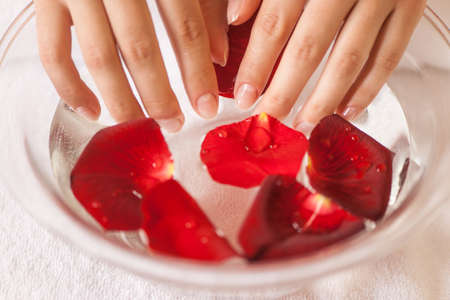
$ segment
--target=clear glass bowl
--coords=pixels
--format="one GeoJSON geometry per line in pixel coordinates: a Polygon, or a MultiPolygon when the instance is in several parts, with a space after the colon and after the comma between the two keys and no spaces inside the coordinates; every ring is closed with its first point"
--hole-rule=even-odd
{"type": "MultiPolygon", "coordinates": [[[[447,180],[450,169],[450,54],[449,29],[429,7],[426,11],[402,61],[389,80],[388,85],[397,98],[408,140],[407,149],[420,173],[409,172],[419,177],[408,176],[403,190],[395,209],[372,230],[307,257],[257,264],[228,263],[223,265],[210,265],[157,255],[149,255],[138,249],[132,249],[115,236],[104,234],[81,216],[66,201],[52,172],[48,143],[52,119],[58,104],[58,98],[40,65],[37,51],[32,4],[30,4],[17,17],[0,40],[0,92],[3,108],[0,112],[0,136],[4,142],[0,150],[0,184],[40,222],[50,230],[90,254],[152,280],[167,283],[173,283],[180,287],[211,290],[219,292],[236,291],[249,291],[273,289],[279,292],[298,287],[309,280],[386,254],[403,243],[404,239],[428,223],[441,204],[449,199],[450,189],[447,180]]],[[[75,44],[73,56],[85,80],[96,90],[80,58],[79,50],[75,44]]],[[[244,114],[230,116],[226,115],[204,127],[213,127],[218,123],[242,118],[244,114]]],[[[389,115],[378,114],[376,121],[389,128],[389,115]]],[[[171,78],[176,90],[183,90],[179,75],[175,73],[171,78]]],[[[161,37],[162,48],[169,45],[167,38],[161,37]]],[[[167,59],[170,63],[175,64],[173,55],[169,54],[167,59]]],[[[108,117],[103,115],[103,121],[108,123],[108,117]]],[[[158,18],[155,26],[162,26],[158,18]]]]}

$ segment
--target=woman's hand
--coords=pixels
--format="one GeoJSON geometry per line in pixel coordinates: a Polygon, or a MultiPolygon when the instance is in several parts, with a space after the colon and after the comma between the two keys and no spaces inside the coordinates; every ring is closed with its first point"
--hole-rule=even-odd
{"type": "MultiPolygon", "coordinates": [[[[87,66],[112,116],[118,121],[125,121],[145,116],[133,94],[118,53],[120,53],[132,78],[147,113],[169,131],[177,131],[183,126],[184,118],[176,98],[170,86],[155,33],[151,16],[145,0],[120,1],[112,0],[35,0],[39,46],[41,59],[48,74],[61,98],[76,111],[91,119],[99,118],[100,108],[97,98],[81,79],[71,57],[71,26],[75,25],[78,40],[87,66]]],[[[194,109],[204,118],[211,118],[216,115],[218,106],[218,91],[216,78],[212,62],[225,64],[228,56],[226,9],[226,0],[207,1],[203,0],[158,0],[158,6],[173,44],[188,95],[194,109]]]]}
{"type": "Polygon", "coordinates": [[[244,109],[248,108],[257,100],[264,88],[277,59],[284,48],[284,53],[273,80],[256,108],[257,112],[266,112],[278,118],[286,116],[294,105],[308,80],[317,67],[335,39],[327,64],[312,94],[297,115],[294,124],[296,128],[306,132],[311,130],[313,125],[323,117],[336,111],[349,119],[354,118],[369,105],[398,63],[423,12],[426,0],[284,0],[241,0],[229,0],[228,15],[229,23],[237,25],[244,22],[251,17],[261,4],[251,35],[250,41],[236,80],[235,89],[238,106],[244,109]]]}

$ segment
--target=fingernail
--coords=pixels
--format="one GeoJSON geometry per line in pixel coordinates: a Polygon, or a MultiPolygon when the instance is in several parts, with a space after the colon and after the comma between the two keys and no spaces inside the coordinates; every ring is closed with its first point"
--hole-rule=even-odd
{"type": "Polygon", "coordinates": [[[227,63],[229,56],[229,43],[228,39],[227,39],[224,51],[224,55],[223,64],[222,62],[221,66],[224,67],[228,64],[227,63]]]}
{"type": "Polygon", "coordinates": [[[355,107],[351,106],[347,107],[346,107],[342,114],[342,116],[348,120],[352,120],[356,118],[359,115],[360,111],[360,110],[355,107]]]}
{"type": "Polygon", "coordinates": [[[89,108],[80,106],[81,107],[77,107],[75,110],[78,114],[91,121],[93,121],[97,120],[97,113],[89,108]]]}
{"type": "Polygon", "coordinates": [[[295,125],[294,128],[298,131],[302,132],[304,135],[308,137],[311,133],[314,127],[314,125],[308,122],[304,122],[304,121],[295,125]]]}
{"type": "Polygon", "coordinates": [[[258,93],[257,89],[252,86],[248,84],[242,84],[239,88],[236,95],[236,99],[238,107],[242,109],[247,109],[249,108],[254,104],[258,97],[258,93]]]}
{"type": "Polygon", "coordinates": [[[170,119],[165,119],[159,120],[157,121],[160,126],[169,132],[175,132],[179,131],[182,127],[184,122],[184,117],[183,116],[179,117],[170,119]]]}
{"type": "Polygon", "coordinates": [[[228,24],[232,24],[239,18],[239,14],[242,2],[240,1],[242,0],[229,0],[228,8],[227,12],[228,24]]]}
{"type": "Polygon", "coordinates": [[[210,119],[216,116],[218,107],[218,101],[217,97],[212,94],[206,94],[198,98],[197,103],[197,108],[199,113],[203,118],[210,119]]]}

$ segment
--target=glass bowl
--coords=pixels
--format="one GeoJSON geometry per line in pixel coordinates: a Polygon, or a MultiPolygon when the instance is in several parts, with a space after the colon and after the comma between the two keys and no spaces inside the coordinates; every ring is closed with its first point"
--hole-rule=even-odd
{"type": "MultiPolygon", "coordinates": [[[[209,290],[216,292],[240,291],[247,292],[273,290],[279,293],[298,287],[312,279],[385,255],[403,243],[404,239],[426,225],[443,202],[448,200],[450,193],[447,177],[450,171],[450,77],[449,30],[434,11],[428,7],[402,61],[389,80],[388,84],[360,122],[361,126],[390,147],[396,147],[412,161],[398,199],[391,207],[388,215],[372,230],[306,257],[258,264],[231,262],[220,265],[211,265],[158,255],[150,255],[135,245],[138,235],[104,234],[68,200],[69,196],[59,187],[64,186],[64,178],[54,178],[48,144],[50,135],[53,164],[57,160],[64,161],[54,155],[55,124],[62,119],[63,130],[70,131],[73,124],[79,137],[69,141],[68,148],[78,153],[89,136],[99,128],[100,124],[84,122],[58,103],[58,97],[40,65],[36,44],[33,7],[30,3],[12,23],[0,40],[0,95],[4,106],[0,113],[0,135],[6,142],[0,150],[0,182],[11,196],[22,204],[28,212],[51,231],[90,254],[154,281],[173,284],[182,288],[209,290]],[[398,132],[395,140],[389,140],[389,131],[398,132]],[[392,117],[399,120],[397,127],[392,128],[392,117]],[[391,114],[385,107],[393,108],[391,114]],[[50,121],[55,117],[53,128],[50,121]]],[[[193,116],[190,128],[201,128],[199,136],[218,124],[246,117],[250,112],[236,113],[228,100],[222,100],[220,119],[210,122],[203,121],[193,116]]],[[[178,71],[173,53],[167,50],[166,63],[171,69],[169,76],[179,99],[186,99],[178,71]]],[[[73,56],[83,78],[96,91],[81,58],[80,52],[75,42],[73,56]]],[[[171,48],[159,18],[155,15],[155,21],[162,48],[171,48]]],[[[183,109],[187,115],[194,114],[184,100],[183,109]]],[[[102,114],[101,122],[107,124],[111,122],[107,114],[102,114]]],[[[168,136],[169,144],[176,140],[173,136],[168,136]]],[[[249,197],[253,191],[248,191],[243,197],[249,197]]],[[[150,4],[153,13],[155,4],[150,4]]]]}

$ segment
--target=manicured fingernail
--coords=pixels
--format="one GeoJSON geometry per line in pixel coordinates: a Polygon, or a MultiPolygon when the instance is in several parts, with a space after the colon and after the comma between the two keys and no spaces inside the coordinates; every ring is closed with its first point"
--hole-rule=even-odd
{"type": "Polygon", "coordinates": [[[169,132],[175,132],[179,131],[182,127],[184,122],[184,117],[183,116],[179,117],[170,119],[165,119],[159,120],[157,121],[160,126],[169,132]]]}
{"type": "Polygon", "coordinates": [[[224,67],[228,64],[227,63],[229,56],[229,44],[228,39],[225,45],[224,54],[224,58],[222,63],[221,66],[224,67]]]}
{"type": "Polygon", "coordinates": [[[232,24],[239,18],[239,14],[242,3],[242,0],[229,0],[227,13],[228,23],[228,24],[232,24]]]}
{"type": "Polygon", "coordinates": [[[248,84],[242,84],[239,88],[236,95],[236,99],[238,107],[242,109],[247,109],[249,108],[254,104],[258,97],[258,93],[257,89],[252,86],[248,84]]]}
{"type": "Polygon", "coordinates": [[[97,120],[97,113],[89,108],[80,106],[81,107],[77,107],[75,110],[78,114],[89,120],[93,121],[97,120]]]}
{"type": "Polygon", "coordinates": [[[197,108],[199,113],[203,118],[210,119],[216,116],[218,107],[218,101],[217,97],[212,94],[206,94],[198,98],[197,103],[197,108]]]}
{"type": "Polygon", "coordinates": [[[293,127],[296,129],[296,130],[301,132],[308,137],[311,133],[314,127],[314,125],[308,122],[303,122],[305,121],[298,123],[293,127]]]}
{"type": "Polygon", "coordinates": [[[360,110],[355,107],[351,106],[347,107],[346,107],[342,114],[342,116],[348,120],[352,120],[356,118],[360,113],[360,110]]]}

